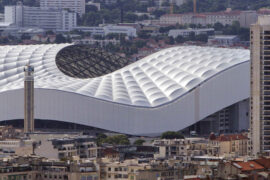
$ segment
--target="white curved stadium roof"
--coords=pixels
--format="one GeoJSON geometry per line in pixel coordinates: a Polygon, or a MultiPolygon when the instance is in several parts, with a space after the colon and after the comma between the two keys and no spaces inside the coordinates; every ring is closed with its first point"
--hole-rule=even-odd
{"type": "Polygon", "coordinates": [[[55,58],[58,52],[71,44],[64,44],[54,45],[36,45],[4,46],[0,47],[0,120],[18,119],[23,117],[23,94],[20,98],[23,87],[23,68],[27,63],[35,67],[35,81],[36,95],[35,118],[57,120],[71,122],[132,134],[161,132],[167,130],[171,130],[175,128],[182,129],[227,106],[249,97],[249,64],[250,54],[248,50],[190,46],[175,47],[162,50],[114,72],[100,77],[89,79],[81,79],[69,77],[62,73],[56,65],[55,58]],[[167,125],[162,122],[159,128],[152,124],[161,122],[162,118],[169,123],[176,123],[180,125],[167,125]],[[221,96],[224,102],[220,102],[219,98],[215,99],[217,96],[221,96]],[[2,104],[5,99],[10,102],[6,102],[7,108],[2,104]],[[181,122],[180,117],[185,117],[185,122],[181,122]],[[201,103],[205,103],[209,108],[205,108],[201,103]],[[173,113],[165,115],[173,109],[173,113]],[[13,103],[16,99],[20,104],[13,103]],[[106,116],[106,110],[110,115],[106,116]],[[11,108],[14,112],[6,109],[11,108]],[[10,101],[5,98],[10,97],[10,101]],[[49,101],[50,97],[54,100],[49,101]]]}

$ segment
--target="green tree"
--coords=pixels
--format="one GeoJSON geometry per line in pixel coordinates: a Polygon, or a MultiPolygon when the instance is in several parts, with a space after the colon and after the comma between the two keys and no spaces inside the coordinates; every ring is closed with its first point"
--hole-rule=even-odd
{"type": "Polygon", "coordinates": [[[143,145],[144,142],[145,144],[145,140],[141,139],[136,139],[138,140],[134,141],[133,145],[139,146],[143,145]]]}
{"type": "Polygon", "coordinates": [[[114,135],[116,136],[111,136],[107,137],[104,141],[104,143],[106,143],[114,145],[130,145],[130,142],[127,136],[125,135],[114,135]]]}
{"type": "Polygon", "coordinates": [[[138,37],[143,39],[147,39],[150,38],[151,35],[146,31],[141,31],[138,33],[138,37]]]}
{"type": "Polygon", "coordinates": [[[98,8],[96,6],[92,5],[89,5],[85,6],[85,11],[86,13],[91,12],[97,12],[98,10],[98,8]]]}
{"type": "Polygon", "coordinates": [[[185,42],[185,38],[182,36],[180,35],[176,37],[175,40],[177,43],[184,43],[185,42]]]}
{"type": "Polygon", "coordinates": [[[102,133],[98,134],[97,137],[96,142],[99,147],[102,143],[104,143],[104,142],[107,137],[108,136],[102,133]]]}
{"type": "Polygon", "coordinates": [[[159,18],[163,15],[166,14],[166,11],[160,10],[155,10],[155,12],[154,10],[152,14],[157,18],[159,18]]]}
{"type": "Polygon", "coordinates": [[[145,46],[146,45],[146,41],[142,40],[139,40],[135,42],[136,49],[137,48],[141,48],[145,46]]]}
{"type": "Polygon", "coordinates": [[[222,24],[218,22],[214,24],[213,28],[217,31],[222,31],[224,28],[223,24],[222,24]]]}
{"type": "Polygon", "coordinates": [[[65,37],[61,34],[57,34],[56,36],[55,43],[59,44],[62,43],[66,43],[67,42],[65,37]]]}
{"type": "Polygon", "coordinates": [[[171,45],[175,44],[175,41],[173,37],[168,37],[168,40],[167,38],[166,43],[171,45]]]}
{"type": "Polygon", "coordinates": [[[161,136],[162,139],[184,139],[184,137],[181,133],[173,131],[166,131],[168,132],[164,132],[161,136]]]}
{"type": "Polygon", "coordinates": [[[208,35],[204,34],[200,34],[196,36],[196,39],[197,41],[206,42],[208,41],[208,35]]]}

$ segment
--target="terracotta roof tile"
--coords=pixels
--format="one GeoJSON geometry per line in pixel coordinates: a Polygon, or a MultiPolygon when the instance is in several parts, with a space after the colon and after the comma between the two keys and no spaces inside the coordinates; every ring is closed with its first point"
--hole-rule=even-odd
{"type": "Polygon", "coordinates": [[[264,167],[254,161],[250,161],[246,162],[234,162],[231,164],[242,171],[248,171],[259,170],[263,170],[264,168],[264,167]]]}
{"type": "Polygon", "coordinates": [[[240,140],[249,139],[247,137],[241,134],[233,134],[231,135],[221,135],[215,139],[217,140],[215,141],[229,141],[236,140],[240,140]]]}
{"type": "Polygon", "coordinates": [[[270,158],[265,158],[263,157],[259,159],[255,159],[254,161],[268,169],[270,169],[270,158]]]}

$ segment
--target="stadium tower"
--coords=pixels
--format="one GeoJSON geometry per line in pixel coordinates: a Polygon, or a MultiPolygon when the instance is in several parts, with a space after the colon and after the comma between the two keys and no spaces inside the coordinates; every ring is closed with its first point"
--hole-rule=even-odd
{"type": "Polygon", "coordinates": [[[24,133],[26,133],[26,134],[34,132],[34,68],[31,66],[30,65],[26,65],[24,68],[24,108],[24,133]]]}

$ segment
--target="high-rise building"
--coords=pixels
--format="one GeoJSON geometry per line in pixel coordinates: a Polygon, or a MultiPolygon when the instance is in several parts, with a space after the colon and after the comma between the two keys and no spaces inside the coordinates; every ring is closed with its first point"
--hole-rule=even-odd
{"type": "Polygon", "coordinates": [[[36,27],[41,28],[46,30],[61,31],[69,31],[76,27],[77,23],[77,17],[75,12],[69,12],[68,10],[58,9],[43,9],[39,7],[32,7],[24,6],[21,4],[17,4],[19,5],[11,6],[5,6],[5,22],[11,23],[17,26],[18,27],[36,27]]]}
{"type": "Polygon", "coordinates": [[[29,133],[34,132],[34,69],[32,66],[28,65],[24,67],[24,133],[29,133]]]}
{"type": "Polygon", "coordinates": [[[251,146],[250,148],[251,154],[256,155],[259,153],[270,153],[270,16],[260,16],[256,24],[251,25],[251,88],[250,111],[250,130],[251,146]]]}
{"type": "Polygon", "coordinates": [[[74,12],[79,14],[81,17],[85,12],[85,0],[40,0],[40,6],[42,9],[45,8],[53,8],[64,9],[68,9],[74,12]]]}

